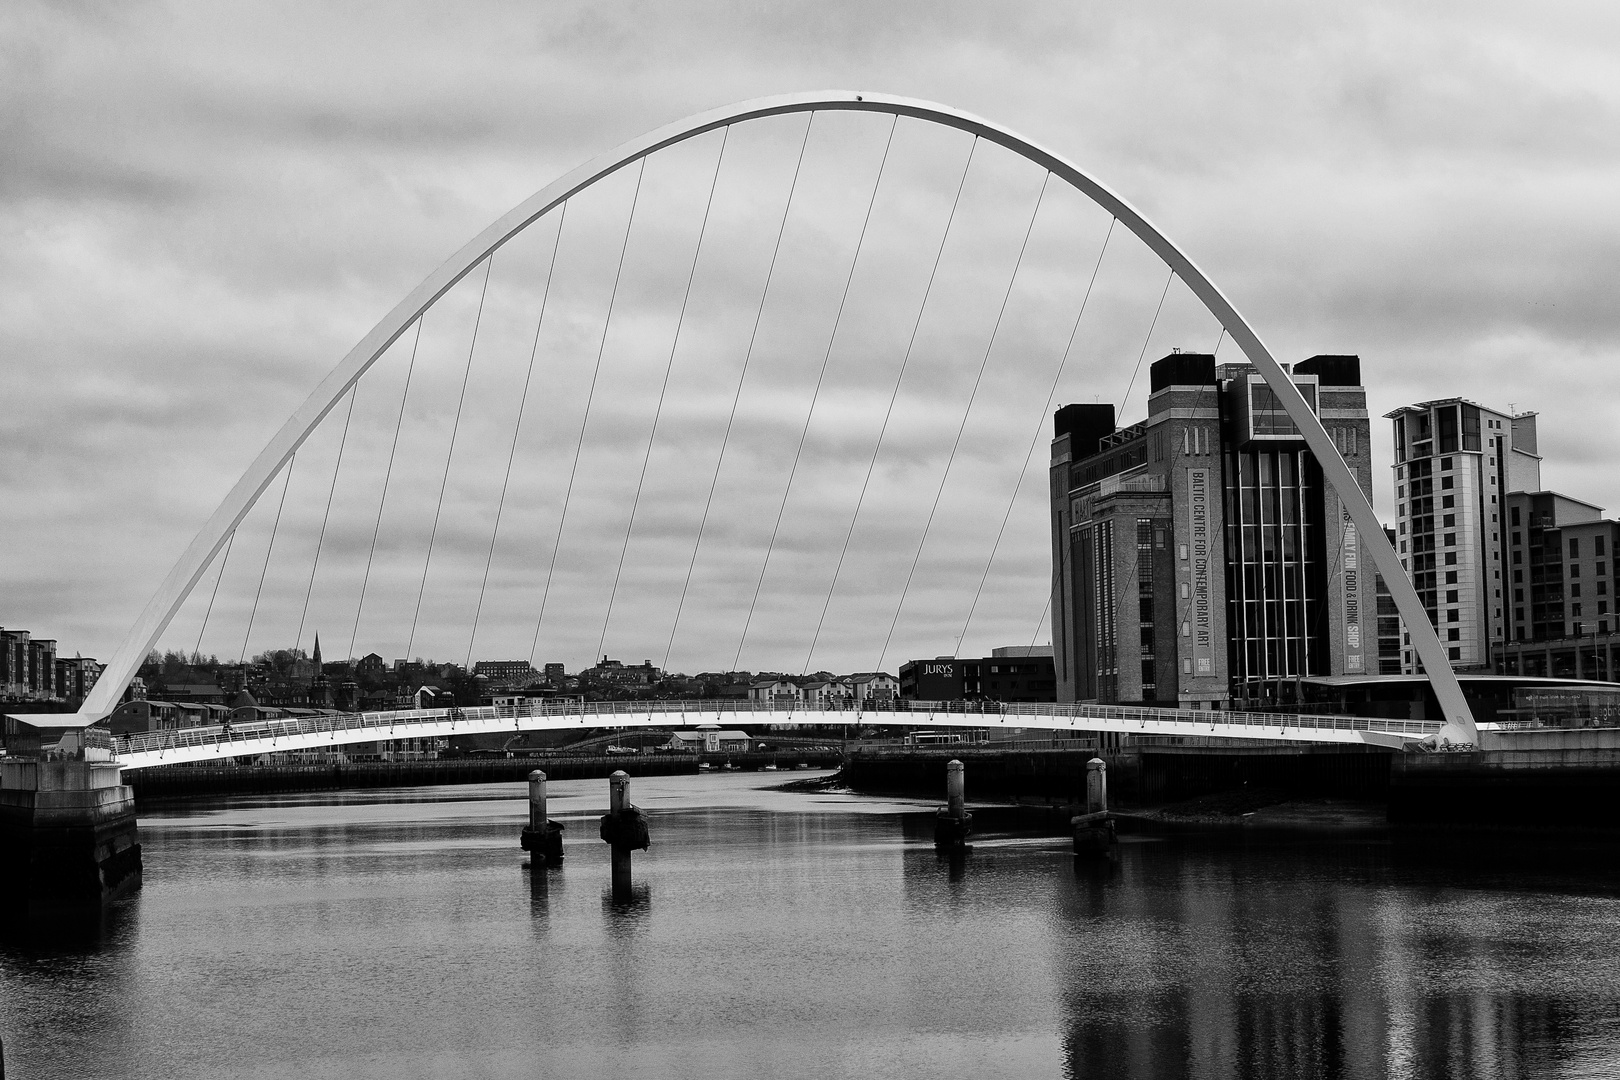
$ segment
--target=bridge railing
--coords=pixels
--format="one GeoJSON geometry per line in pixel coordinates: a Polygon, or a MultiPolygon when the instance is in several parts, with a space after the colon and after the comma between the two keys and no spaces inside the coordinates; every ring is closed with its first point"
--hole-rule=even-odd
{"type": "Polygon", "coordinates": [[[206,727],[167,729],[115,737],[114,748],[120,754],[148,753],[196,747],[216,747],[227,757],[233,744],[275,742],[289,737],[362,731],[379,741],[415,738],[428,725],[499,721],[537,718],[574,717],[680,716],[683,726],[711,714],[718,720],[728,714],[770,714],[784,722],[870,723],[902,712],[915,726],[927,726],[935,717],[981,716],[1004,724],[1022,719],[1099,720],[1172,726],[1191,735],[1230,727],[1276,730],[1282,735],[1292,730],[1358,730],[1420,738],[1439,730],[1438,723],[1338,715],[1256,713],[1232,711],[1197,711],[1141,706],[1035,703],[892,701],[873,706],[726,699],[702,701],[689,700],[588,702],[577,699],[552,699],[522,704],[441,709],[414,709],[288,717],[206,727]]]}

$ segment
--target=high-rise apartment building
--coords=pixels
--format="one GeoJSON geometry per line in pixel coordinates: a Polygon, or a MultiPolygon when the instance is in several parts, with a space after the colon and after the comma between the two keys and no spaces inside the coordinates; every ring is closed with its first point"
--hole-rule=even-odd
{"type": "MultiPolygon", "coordinates": [[[[1362,568],[1356,529],[1273,391],[1250,365],[1220,365],[1208,354],[1175,353],[1152,365],[1147,420],[1118,430],[1112,405],[1069,405],[1056,413],[1050,481],[1054,562],[1052,615],[1059,701],[1154,702],[1193,708],[1257,705],[1295,698],[1298,680],[1306,676],[1377,672],[1372,567],[1362,568]]],[[[1290,376],[1333,437],[1364,491],[1370,490],[1370,433],[1357,356],[1317,356],[1294,366],[1290,376]]]]}
{"type": "MultiPolygon", "coordinates": [[[[1511,414],[1495,411],[1458,397],[1405,406],[1385,415],[1393,422],[1397,550],[1456,670],[1488,670],[1510,632],[1509,527],[1505,506],[1507,493],[1540,489],[1540,458],[1536,451],[1536,413],[1511,414]]],[[[1401,657],[1403,673],[1415,673],[1419,668],[1403,623],[1401,657]]]]}
{"type": "Polygon", "coordinates": [[[1620,542],[1620,522],[1602,518],[1602,508],[1553,492],[1511,492],[1506,499],[1509,563],[1507,619],[1513,641],[1524,642],[1608,634],[1616,628],[1613,563],[1616,542],[1620,542]]]}

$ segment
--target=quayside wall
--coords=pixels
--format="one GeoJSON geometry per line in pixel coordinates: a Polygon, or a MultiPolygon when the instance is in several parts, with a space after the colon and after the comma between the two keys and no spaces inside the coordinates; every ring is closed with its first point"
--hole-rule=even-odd
{"type": "Polygon", "coordinates": [[[1388,819],[1397,826],[1478,829],[1528,829],[1620,836],[1620,728],[1579,731],[1524,731],[1499,735],[1493,748],[1469,752],[1398,755],[1392,762],[1388,819]]]}
{"type": "Polygon", "coordinates": [[[718,769],[728,763],[738,770],[763,769],[771,764],[784,771],[805,763],[817,768],[836,767],[840,756],[835,752],[782,750],[744,753],[694,754],[575,755],[553,754],[511,758],[478,756],[401,762],[354,762],[323,764],[223,765],[218,764],[157,766],[130,771],[124,775],[139,801],[221,795],[319,791],[343,789],[511,782],[525,781],[532,770],[543,770],[550,781],[604,778],[619,769],[633,777],[696,774],[704,763],[718,769]]]}
{"type": "Polygon", "coordinates": [[[1076,804],[1083,801],[1085,762],[1098,756],[1107,764],[1110,799],[1127,806],[1153,805],[1246,787],[1262,788],[1292,797],[1315,797],[1381,800],[1388,793],[1392,751],[1376,747],[1271,743],[1236,747],[1227,745],[1143,745],[1117,750],[1088,745],[1059,749],[1016,750],[982,749],[960,744],[937,747],[852,751],[840,777],[851,789],[861,793],[934,797],[945,792],[946,763],[954,757],[965,762],[969,795],[972,800],[1076,804]]]}

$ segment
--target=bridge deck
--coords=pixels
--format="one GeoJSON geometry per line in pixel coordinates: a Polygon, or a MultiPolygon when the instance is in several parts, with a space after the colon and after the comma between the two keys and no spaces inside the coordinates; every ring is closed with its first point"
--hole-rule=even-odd
{"type": "Polygon", "coordinates": [[[1005,728],[1377,745],[1398,748],[1439,731],[1439,723],[1366,717],[1181,710],[1145,707],[1039,703],[1005,704],[902,702],[897,709],[811,708],[731,700],[713,701],[587,702],[571,700],[512,706],[349,713],[138,733],[114,739],[114,750],[126,769],[300,750],[323,749],[363,742],[501,732],[602,728],[660,728],[787,723],[874,726],[1005,728]]]}

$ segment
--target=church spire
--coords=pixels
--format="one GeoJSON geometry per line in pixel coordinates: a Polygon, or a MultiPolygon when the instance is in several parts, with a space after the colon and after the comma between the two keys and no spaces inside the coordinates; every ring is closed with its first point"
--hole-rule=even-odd
{"type": "Polygon", "coordinates": [[[311,658],[314,666],[314,672],[317,676],[322,673],[322,661],[321,650],[318,633],[314,637],[313,654],[311,658]]]}

